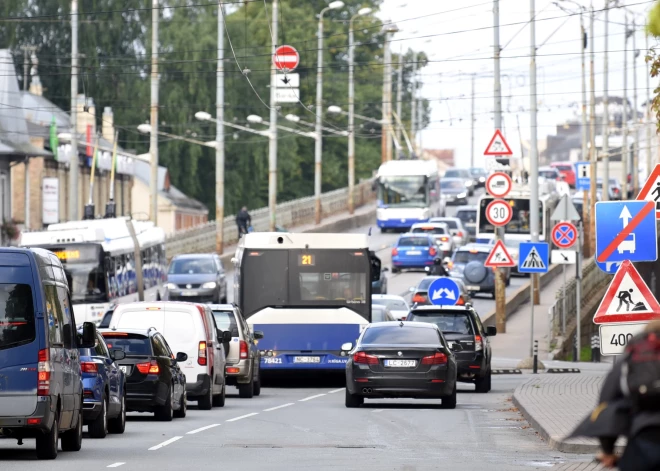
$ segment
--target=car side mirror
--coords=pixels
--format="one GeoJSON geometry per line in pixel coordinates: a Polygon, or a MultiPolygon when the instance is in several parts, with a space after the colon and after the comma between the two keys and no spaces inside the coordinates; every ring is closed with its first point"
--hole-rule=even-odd
{"type": "Polygon", "coordinates": [[[77,347],[82,348],[94,348],[96,343],[96,325],[91,322],[84,322],[82,329],[82,334],[80,338],[81,344],[77,347]]]}
{"type": "Polygon", "coordinates": [[[461,344],[457,343],[452,343],[450,349],[454,352],[459,352],[463,351],[463,348],[461,344]]]}
{"type": "Polygon", "coordinates": [[[348,342],[341,345],[341,350],[345,352],[352,350],[353,346],[354,345],[350,342],[348,342]]]}
{"type": "Polygon", "coordinates": [[[491,337],[496,336],[497,332],[497,328],[494,326],[487,326],[486,329],[486,336],[491,337]]]}
{"type": "Polygon", "coordinates": [[[222,342],[230,342],[232,339],[232,333],[229,331],[223,331],[221,335],[222,342]]]}
{"type": "Polygon", "coordinates": [[[188,355],[186,353],[182,352],[178,352],[176,355],[176,361],[179,362],[184,362],[188,359],[188,355]]]}
{"type": "Polygon", "coordinates": [[[119,349],[115,349],[110,352],[110,354],[111,358],[115,361],[123,360],[126,356],[125,352],[123,350],[119,349]]]}
{"type": "Polygon", "coordinates": [[[263,339],[264,337],[264,333],[261,331],[254,331],[253,335],[255,340],[263,339]]]}

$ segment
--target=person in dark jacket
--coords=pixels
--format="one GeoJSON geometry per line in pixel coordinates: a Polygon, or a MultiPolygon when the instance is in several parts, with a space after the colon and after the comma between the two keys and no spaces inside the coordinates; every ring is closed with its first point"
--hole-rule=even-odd
{"type": "Polygon", "coordinates": [[[435,258],[433,263],[434,263],[432,267],[430,269],[429,275],[434,276],[449,276],[449,274],[445,266],[444,265],[443,260],[439,258],[435,258]]]}
{"type": "Polygon", "coordinates": [[[243,235],[248,233],[248,228],[251,224],[251,217],[248,212],[247,207],[243,206],[236,216],[236,222],[238,229],[239,237],[243,235]]]}

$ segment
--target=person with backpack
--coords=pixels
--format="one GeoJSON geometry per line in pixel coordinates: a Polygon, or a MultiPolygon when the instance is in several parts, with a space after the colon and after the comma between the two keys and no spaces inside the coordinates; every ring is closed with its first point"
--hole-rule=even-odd
{"type": "Polygon", "coordinates": [[[615,364],[605,379],[600,394],[599,404],[590,415],[576,428],[571,437],[579,436],[598,437],[602,450],[597,459],[605,468],[617,467],[621,471],[652,471],[660,469],[660,321],[653,321],[648,324],[642,333],[632,338],[628,344],[622,357],[615,364]],[[623,455],[619,458],[614,452],[615,443],[620,436],[627,437],[627,444],[623,455]]]}

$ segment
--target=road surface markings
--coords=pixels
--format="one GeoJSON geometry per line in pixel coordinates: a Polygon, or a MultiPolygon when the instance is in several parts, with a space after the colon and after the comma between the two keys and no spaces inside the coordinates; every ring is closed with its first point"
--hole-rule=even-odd
{"type": "Polygon", "coordinates": [[[157,450],[177,441],[182,438],[184,438],[181,436],[176,436],[148,449],[148,451],[152,451],[157,450]]]}
{"type": "Polygon", "coordinates": [[[270,408],[263,410],[265,412],[272,411],[294,405],[294,403],[288,403],[282,405],[270,408]]]}
{"type": "Polygon", "coordinates": [[[125,462],[118,462],[107,466],[107,468],[116,468],[121,466],[125,464],[125,462]]]}
{"type": "Polygon", "coordinates": [[[316,398],[321,397],[327,395],[324,393],[320,394],[319,394],[307,397],[303,399],[299,400],[299,402],[303,402],[311,400],[316,398]]]}
{"type": "Polygon", "coordinates": [[[186,433],[188,434],[195,434],[218,426],[221,424],[213,424],[193,430],[189,432],[186,433]]]}
{"type": "Polygon", "coordinates": [[[328,392],[331,394],[340,392],[345,390],[345,388],[341,388],[334,390],[328,392]]]}
{"type": "Polygon", "coordinates": [[[228,419],[227,422],[231,422],[239,420],[257,415],[259,414],[255,412],[256,413],[252,413],[237,417],[232,419],[228,419]]]}

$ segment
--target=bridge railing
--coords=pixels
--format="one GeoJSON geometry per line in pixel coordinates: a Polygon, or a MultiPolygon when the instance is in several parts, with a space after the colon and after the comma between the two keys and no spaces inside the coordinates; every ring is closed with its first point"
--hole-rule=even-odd
{"type": "MultiPolygon", "coordinates": [[[[210,252],[215,251],[216,221],[211,222],[189,229],[179,231],[167,237],[166,242],[166,252],[169,259],[177,254],[210,252]]],[[[278,226],[289,228],[314,223],[314,208],[315,200],[313,196],[285,202],[277,205],[276,212],[276,219],[278,226]]],[[[321,206],[323,218],[348,211],[348,188],[341,188],[321,195],[321,206]]],[[[373,180],[367,180],[355,185],[354,201],[355,209],[374,201],[376,196],[372,188],[373,180]]],[[[269,216],[268,207],[251,210],[252,226],[255,231],[267,231],[269,227],[269,216]]],[[[224,244],[229,245],[238,241],[238,233],[235,221],[235,215],[224,217],[224,244]]]]}

